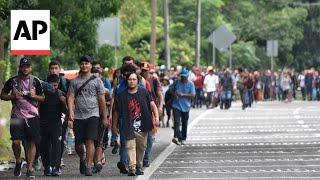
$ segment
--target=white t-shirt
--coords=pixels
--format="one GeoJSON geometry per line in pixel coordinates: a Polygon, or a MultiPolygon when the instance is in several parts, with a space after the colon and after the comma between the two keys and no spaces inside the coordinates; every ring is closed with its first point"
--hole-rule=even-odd
{"type": "Polygon", "coordinates": [[[219,83],[219,79],[217,75],[213,74],[214,75],[207,74],[209,75],[206,75],[204,80],[204,84],[206,84],[206,91],[209,92],[213,92],[217,90],[216,88],[219,83]]]}
{"type": "Polygon", "coordinates": [[[164,105],[165,103],[165,94],[169,89],[169,85],[166,86],[162,85],[162,89],[163,101],[164,105]]]}
{"type": "Polygon", "coordinates": [[[305,87],[305,75],[301,74],[298,76],[298,80],[300,84],[299,83],[300,87],[305,87]]]}

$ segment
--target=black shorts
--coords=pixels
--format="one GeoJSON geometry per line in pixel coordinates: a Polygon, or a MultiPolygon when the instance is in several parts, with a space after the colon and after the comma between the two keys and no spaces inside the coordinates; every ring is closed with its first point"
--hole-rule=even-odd
{"type": "Polygon", "coordinates": [[[10,128],[11,140],[27,140],[27,142],[40,142],[40,126],[39,117],[35,117],[33,118],[27,119],[11,118],[10,123],[10,128]]]}
{"type": "Polygon", "coordinates": [[[82,120],[76,119],[74,121],[74,125],[75,141],[75,145],[79,145],[85,142],[86,139],[88,139],[96,141],[98,140],[99,121],[99,117],[91,117],[87,119],[80,119],[82,120]]]}
{"type": "Polygon", "coordinates": [[[100,118],[99,125],[98,136],[98,140],[95,142],[95,146],[98,147],[102,147],[102,149],[106,149],[108,144],[109,139],[108,136],[108,128],[104,128],[103,125],[102,121],[100,118]]]}

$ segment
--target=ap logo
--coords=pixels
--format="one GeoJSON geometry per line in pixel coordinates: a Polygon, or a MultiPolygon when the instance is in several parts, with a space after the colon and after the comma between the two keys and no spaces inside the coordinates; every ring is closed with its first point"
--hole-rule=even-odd
{"type": "Polygon", "coordinates": [[[11,52],[10,50],[11,55],[50,55],[50,10],[11,10],[11,52]]]}

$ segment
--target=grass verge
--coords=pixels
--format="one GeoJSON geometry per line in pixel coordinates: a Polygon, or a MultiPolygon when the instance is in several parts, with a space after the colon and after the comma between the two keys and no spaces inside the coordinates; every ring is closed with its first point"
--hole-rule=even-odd
{"type": "Polygon", "coordinates": [[[11,148],[10,132],[9,127],[10,118],[11,108],[11,102],[9,101],[1,101],[0,99],[0,161],[7,161],[13,159],[13,154],[11,148]]]}

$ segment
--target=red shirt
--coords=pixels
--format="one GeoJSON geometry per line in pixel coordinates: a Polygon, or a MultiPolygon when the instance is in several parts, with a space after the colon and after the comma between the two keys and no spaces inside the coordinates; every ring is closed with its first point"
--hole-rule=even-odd
{"type": "Polygon", "coordinates": [[[197,74],[195,75],[196,79],[194,82],[195,88],[198,89],[200,88],[201,90],[203,88],[204,82],[204,76],[200,74],[197,74]]]}

